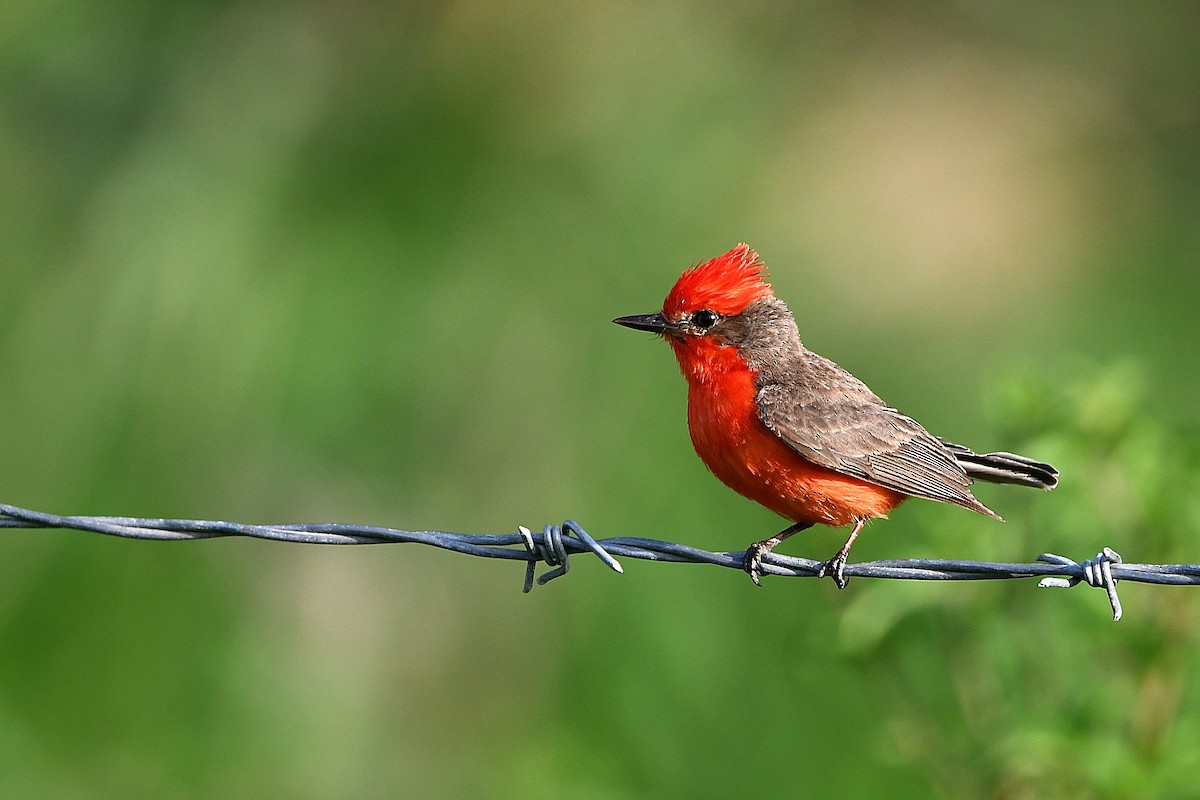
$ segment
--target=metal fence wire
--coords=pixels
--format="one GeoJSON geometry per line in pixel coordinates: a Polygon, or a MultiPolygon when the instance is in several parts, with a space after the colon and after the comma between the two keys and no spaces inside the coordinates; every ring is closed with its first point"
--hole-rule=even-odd
{"type": "MultiPolygon", "coordinates": [[[[294,543],[334,545],[401,543],[424,544],[471,556],[526,561],[524,592],[532,590],[538,563],[551,567],[535,579],[540,585],[568,573],[570,555],[589,551],[618,574],[624,571],[615,556],[652,561],[709,564],[743,571],[745,552],[713,552],[673,542],[647,538],[617,537],[594,540],[576,521],[566,520],[562,525],[547,525],[538,533],[519,525],[516,534],[485,535],[435,531],[415,531],[336,523],[271,524],[263,525],[219,521],[96,516],[62,516],[0,504],[0,528],[25,529],[70,529],[135,539],[186,540],[239,536],[294,543]]],[[[921,580],[984,580],[1040,578],[1039,587],[1066,588],[1082,583],[1106,589],[1115,621],[1123,615],[1116,588],[1119,580],[1168,585],[1200,585],[1200,564],[1163,565],[1126,563],[1113,549],[1105,547],[1095,558],[1079,561],[1055,554],[1041,554],[1033,564],[929,559],[889,560],[846,564],[846,577],[921,580]]],[[[815,577],[823,562],[771,553],[763,556],[763,573],[784,577],[815,577]]]]}

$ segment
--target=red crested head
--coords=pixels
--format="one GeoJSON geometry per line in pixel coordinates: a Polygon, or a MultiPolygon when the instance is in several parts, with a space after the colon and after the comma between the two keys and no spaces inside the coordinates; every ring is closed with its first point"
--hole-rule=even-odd
{"type": "Polygon", "coordinates": [[[774,295],[771,286],[766,280],[765,266],[757,253],[743,242],[731,251],[685,270],[664,301],[662,313],[669,321],[702,309],[707,309],[724,316],[737,315],[756,300],[774,295]]]}
{"type": "Polygon", "coordinates": [[[753,405],[753,373],[756,368],[742,353],[744,345],[765,341],[786,340],[790,331],[795,347],[800,347],[791,315],[782,303],[774,300],[758,314],[747,314],[747,308],[775,297],[759,255],[746,244],[740,244],[731,251],[685,270],[666,297],[661,312],[616,318],[614,323],[663,336],[670,345],[690,386],[712,386],[717,381],[734,375],[739,387],[749,392],[735,395],[753,405]]]}

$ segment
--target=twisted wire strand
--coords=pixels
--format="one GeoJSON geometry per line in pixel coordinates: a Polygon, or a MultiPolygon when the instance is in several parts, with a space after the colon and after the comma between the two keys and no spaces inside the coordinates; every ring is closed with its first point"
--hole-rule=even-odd
{"type": "MultiPolygon", "coordinates": [[[[522,525],[512,534],[491,535],[433,531],[408,531],[383,527],[332,523],[271,524],[259,525],[225,521],[95,516],[61,516],[0,503],[0,528],[25,529],[69,529],[127,538],[159,540],[187,540],[237,536],[306,544],[357,544],[418,543],[472,556],[526,561],[524,592],[533,588],[537,564],[544,563],[552,568],[535,579],[539,586],[568,573],[570,554],[590,552],[618,574],[624,571],[616,556],[651,561],[703,564],[744,570],[744,551],[713,552],[678,543],[641,537],[592,538],[578,523],[570,519],[559,525],[547,525],[537,534],[522,525]]],[[[1115,621],[1124,613],[1115,587],[1120,580],[1166,585],[1200,585],[1200,564],[1127,564],[1113,549],[1105,547],[1095,558],[1078,561],[1056,554],[1042,554],[1034,564],[933,559],[887,560],[846,564],[846,577],[916,580],[987,580],[1041,578],[1039,587],[1066,588],[1083,583],[1106,590],[1115,621]]],[[[815,577],[824,562],[770,553],[763,557],[763,573],[785,577],[815,577]]]]}

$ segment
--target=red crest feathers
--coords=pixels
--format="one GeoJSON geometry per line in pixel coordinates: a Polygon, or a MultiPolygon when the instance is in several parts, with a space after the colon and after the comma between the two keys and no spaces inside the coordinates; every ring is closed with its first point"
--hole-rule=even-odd
{"type": "Polygon", "coordinates": [[[774,294],[766,278],[765,266],[756,251],[743,242],[729,252],[685,270],[664,301],[663,314],[669,319],[702,309],[709,309],[725,316],[739,314],[754,301],[774,294]]]}

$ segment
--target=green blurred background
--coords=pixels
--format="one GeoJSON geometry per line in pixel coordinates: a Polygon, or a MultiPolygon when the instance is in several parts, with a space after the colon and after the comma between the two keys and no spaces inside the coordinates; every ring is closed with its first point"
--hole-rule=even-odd
{"type": "MultiPolygon", "coordinates": [[[[899,3],[694,5],[602,3],[99,3],[16,0],[0,16],[0,440],[0,501],[56,512],[278,521],[339,521],[496,534],[576,517],[596,536],[647,535],[730,551],[781,528],[780,520],[719,485],[693,455],[684,424],[685,390],[668,348],[609,320],[655,309],[681,268],[747,241],[761,251],[809,346],[841,362],[934,431],[978,448],[1019,450],[1057,463],[1064,481],[1053,495],[983,486],[979,496],[1009,519],[1004,526],[944,505],[912,503],[867,531],[855,558],[943,557],[1025,561],[1046,550],[1084,559],[1109,544],[1136,562],[1200,562],[1199,320],[1200,214],[1200,9],[1194,4],[899,3]]],[[[5,532],[0,570],[0,793],[7,797],[786,797],[1194,797],[1200,758],[1197,590],[1123,584],[1126,619],[1114,626],[1100,591],[1037,591],[1033,582],[952,585],[856,580],[842,593],[826,581],[769,579],[760,591],[734,571],[627,561],[621,577],[580,556],[568,578],[520,595],[522,566],[409,546],[327,548],[248,541],[136,542],[74,532],[5,532]]],[[[826,558],[845,533],[816,529],[781,551],[826,558]]]]}

